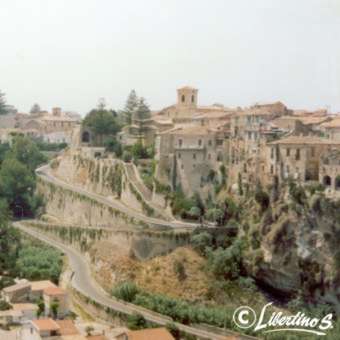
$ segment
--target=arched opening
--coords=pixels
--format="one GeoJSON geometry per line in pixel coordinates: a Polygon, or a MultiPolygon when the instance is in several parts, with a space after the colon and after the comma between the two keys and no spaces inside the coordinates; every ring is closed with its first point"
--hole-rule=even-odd
{"type": "Polygon", "coordinates": [[[326,186],[331,186],[331,177],[327,175],[328,176],[324,176],[323,180],[323,184],[326,186]]]}
{"type": "Polygon", "coordinates": [[[182,95],[181,98],[182,103],[186,102],[185,101],[185,95],[182,95]]]}
{"type": "Polygon", "coordinates": [[[338,175],[335,180],[335,188],[336,190],[340,190],[340,176],[338,175]]]}
{"type": "Polygon", "coordinates": [[[82,143],[89,143],[90,141],[90,133],[88,131],[84,131],[82,134],[82,143]]]}

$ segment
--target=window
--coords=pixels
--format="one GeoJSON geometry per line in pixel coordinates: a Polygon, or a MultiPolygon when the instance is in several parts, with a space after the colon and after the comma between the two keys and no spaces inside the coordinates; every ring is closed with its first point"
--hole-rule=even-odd
{"type": "Polygon", "coordinates": [[[288,166],[287,164],[286,169],[287,174],[289,174],[290,170],[289,165],[288,166]]]}
{"type": "Polygon", "coordinates": [[[216,142],[217,145],[219,146],[223,145],[223,140],[222,139],[218,139],[216,142]]]}
{"type": "Polygon", "coordinates": [[[212,146],[212,141],[210,139],[208,142],[209,147],[210,146],[212,146]]]}
{"type": "Polygon", "coordinates": [[[193,159],[196,160],[196,154],[194,152],[193,156],[193,159]]]}
{"type": "Polygon", "coordinates": [[[286,151],[286,156],[289,157],[290,155],[290,148],[287,148],[286,151]]]}
{"type": "Polygon", "coordinates": [[[270,173],[273,174],[274,172],[274,167],[272,164],[270,167],[270,173]]]}
{"type": "Polygon", "coordinates": [[[180,148],[182,145],[182,141],[183,143],[182,139],[178,139],[180,140],[178,141],[179,143],[180,148]]]}
{"type": "Polygon", "coordinates": [[[181,168],[182,169],[184,169],[184,165],[182,163],[181,168]]]}
{"type": "Polygon", "coordinates": [[[198,142],[198,145],[201,146],[202,145],[202,141],[201,138],[198,142]]]}
{"type": "Polygon", "coordinates": [[[185,95],[182,95],[181,100],[183,104],[185,101],[185,95]]]}
{"type": "Polygon", "coordinates": [[[181,159],[181,153],[178,153],[178,158],[181,159]]]}
{"type": "Polygon", "coordinates": [[[208,159],[211,160],[211,154],[208,154],[208,159]]]}
{"type": "Polygon", "coordinates": [[[311,156],[314,157],[315,157],[315,147],[312,147],[311,150],[311,156]]]}
{"type": "Polygon", "coordinates": [[[271,151],[271,153],[270,158],[273,159],[274,159],[274,149],[272,146],[271,151]]]}
{"type": "Polygon", "coordinates": [[[195,98],[193,94],[191,98],[192,103],[196,102],[195,101],[195,98]]]}
{"type": "Polygon", "coordinates": [[[300,160],[300,149],[296,149],[296,153],[295,158],[296,160],[300,160]]]}

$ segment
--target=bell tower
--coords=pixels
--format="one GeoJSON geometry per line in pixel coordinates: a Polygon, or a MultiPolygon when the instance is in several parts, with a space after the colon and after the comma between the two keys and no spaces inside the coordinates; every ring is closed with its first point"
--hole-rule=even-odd
{"type": "Polygon", "coordinates": [[[197,100],[198,90],[194,88],[187,86],[177,89],[177,108],[179,112],[187,113],[191,113],[196,110],[197,106],[197,100]]]}

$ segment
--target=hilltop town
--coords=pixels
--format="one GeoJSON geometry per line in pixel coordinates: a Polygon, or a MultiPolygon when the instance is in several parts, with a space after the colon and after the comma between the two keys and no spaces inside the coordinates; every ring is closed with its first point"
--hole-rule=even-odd
{"type": "Polygon", "coordinates": [[[187,86],[177,89],[176,103],[154,112],[145,101],[132,90],[123,109],[118,111],[108,109],[103,101],[83,118],[78,114],[54,108],[48,113],[35,104],[30,113],[19,113],[12,107],[0,116],[0,144],[15,148],[20,143],[35,143],[45,157],[34,169],[36,178],[35,192],[43,202],[39,209],[28,211],[26,205],[13,204],[13,214],[18,218],[27,217],[12,224],[22,233],[61,249],[76,266],[65,290],[48,281],[38,282],[17,278],[15,285],[3,288],[2,297],[11,307],[0,314],[4,324],[22,323],[22,333],[33,332],[36,339],[134,339],[145,339],[146,335],[129,333],[125,322],[117,322],[121,314],[136,312],[144,318],[142,329],[157,324],[168,328],[156,328],[163,339],[196,335],[199,339],[211,338],[197,333],[196,324],[210,324],[203,330],[216,335],[215,339],[247,338],[231,325],[229,316],[240,296],[248,300],[255,296],[258,302],[266,302],[266,290],[288,308],[299,303],[315,308],[326,305],[336,313],[340,311],[338,295],[339,255],[337,244],[339,240],[338,211],[340,192],[340,115],[323,110],[312,111],[292,109],[280,102],[233,108],[218,103],[205,106],[200,105],[198,89],[187,86]],[[115,324],[117,333],[111,327],[98,337],[86,335],[82,322],[65,321],[73,307],[65,301],[74,295],[99,319],[115,324]],[[58,296],[58,314],[51,312],[51,296],[58,296]],[[108,301],[107,293],[129,305],[117,305],[117,300],[108,301]],[[90,268],[84,277],[80,269],[82,265],[90,268]],[[74,338],[68,337],[66,329],[72,329],[74,338]],[[225,327],[231,332],[218,335],[225,327]],[[191,309],[190,303],[198,304],[196,309],[191,309]],[[184,329],[183,324],[191,325],[192,329],[184,329]],[[229,291],[235,292],[235,300],[230,296],[229,291]],[[36,287],[42,287],[34,298],[36,287]],[[40,317],[35,316],[40,307],[40,317]]]}

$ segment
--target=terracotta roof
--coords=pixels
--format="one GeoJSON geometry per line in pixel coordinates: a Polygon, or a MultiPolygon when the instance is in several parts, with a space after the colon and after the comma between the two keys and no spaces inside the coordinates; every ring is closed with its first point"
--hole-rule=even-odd
{"type": "Polygon", "coordinates": [[[52,287],[56,287],[56,285],[52,282],[48,280],[43,280],[45,281],[32,281],[31,283],[31,287],[32,291],[42,291],[46,289],[47,288],[52,287]]]}
{"type": "Polygon", "coordinates": [[[20,303],[16,304],[12,304],[13,311],[14,310],[21,311],[34,310],[38,310],[38,306],[36,304],[26,303],[20,303]]]}
{"type": "Polygon", "coordinates": [[[169,331],[165,328],[154,328],[152,329],[147,329],[135,331],[131,331],[127,333],[128,337],[128,340],[174,340],[174,338],[169,331]]]}
{"type": "Polygon", "coordinates": [[[285,138],[268,143],[269,145],[278,144],[298,144],[305,145],[309,144],[320,145],[340,145],[340,141],[336,141],[324,138],[322,138],[314,136],[290,136],[285,138]]]}
{"type": "Polygon", "coordinates": [[[86,340],[110,340],[104,335],[93,335],[95,336],[90,336],[86,337],[86,340]]]}
{"type": "Polygon", "coordinates": [[[44,289],[43,293],[50,296],[65,295],[66,293],[66,291],[58,287],[51,287],[44,289]]]}
{"type": "Polygon", "coordinates": [[[56,322],[60,328],[59,331],[60,335],[75,335],[79,334],[79,332],[77,328],[75,326],[74,322],[70,320],[56,320],[56,322]]]}
{"type": "Polygon", "coordinates": [[[323,123],[321,126],[325,128],[340,128],[340,118],[334,118],[334,119],[328,122],[323,123]]]}
{"type": "Polygon", "coordinates": [[[37,329],[40,331],[57,331],[61,328],[60,327],[53,319],[36,319],[38,320],[33,320],[32,323],[35,327],[37,329]]]}

